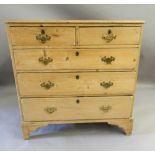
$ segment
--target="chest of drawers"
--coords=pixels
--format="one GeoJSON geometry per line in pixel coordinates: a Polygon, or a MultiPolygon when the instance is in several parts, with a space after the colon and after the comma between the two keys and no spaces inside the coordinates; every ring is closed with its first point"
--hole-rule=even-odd
{"type": "Polygon", "coordinates": [[[23,134],[25,139],[29,138],[31,132],[37,129],[48,125],[48,124],[71,123],[80,123],[105,122],[112,125],[116,125],[123,129],[126,134],[131,134],[133,121],[132,116],[134,95],[136,83],[139,60],[141,41],[144,21],[117,21],[95,20],[70,20],[64,21],[60,20],[56,21],[7,21],[7,29],[13,68],[19,102],[21,113],[23,134]]]}

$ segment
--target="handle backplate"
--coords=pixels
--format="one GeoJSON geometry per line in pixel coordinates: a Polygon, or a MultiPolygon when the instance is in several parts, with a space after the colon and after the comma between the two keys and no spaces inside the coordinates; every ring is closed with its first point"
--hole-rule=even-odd
{"type": "Polygon", "coordinates": [[[101,58],[101,61],[105,62],[107,64],[111,64],[113,60],[114,61],[115,61],[115,57],[112,56],[108,57],[105,56],[101,58]]]}
{"type": "Polygon", "coordinates": [[[103,39],[108,43],[115,39],[116,39],[117,35],[113,34],[112,30],[108,30],[107,34],[103,35],[102,38],[103,39]]]}
{"type": "Polygon", "coordinates": [[[50,81],[46,82],[44,82],[40,84],[40,86],[48,90],[49,89],[53,87],[54,87],[54,83],[53,83],[50,81]]]}
{"type": "Polygon", "coordinates": [[[101,106],[100,109],[101,111],[105,112],[109,112],[112,108],[112,107],[108,105],[107,106],[103,105],[105,106],[101,106]]]}
{"type": "Polygon", "coordinates": [[[51,36],[48,35],[44,32],[46,31],[42,29],[40,34],[37,34],[36,37],[37,40],[41,41],[41,43],[44,43],[42,44],[47,43],[45,42],[51,39],[51,36]]]}
{"type": "Polygon", "coordinates": [[[104,81],[100,83],[100,86],[104,87],[106,89],[111,88],[109,87],[113,86],[113,82],[109,81],[110,82],[107,82],[104,81]]]}
{"type": "Polygon", "coordinates": [[[47,57],[43,56],[38,59],[39,62],[45,64],[43,65],[48,65],[49,63],[53,61],[54,60],[50,57],[47,57]]]}
{"type": "Polygon", "coordinates": [[[51,114],[53,113],[58,109],[56,107],[47,107],[44,109],[47,113],[51,114]]]}

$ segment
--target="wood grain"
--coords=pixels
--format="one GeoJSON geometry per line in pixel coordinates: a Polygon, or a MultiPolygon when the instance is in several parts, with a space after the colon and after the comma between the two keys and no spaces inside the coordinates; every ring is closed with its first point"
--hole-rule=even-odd
{"type": "Polygon", "coordinates": [[[68,24],[71,23],[71,24],[75,23],[76,24],[80,23],[87,24],[87,23],[94,24],[100,23],[101,25],[101,23],[108,24],[114,23],[119,24],[131,24],[129,25],[136,24],[144,24],[144,20],[7,20],[6,23],[11,24],[24,24],[22,25],[26,24],[30,24],[32,23],[43,24],[48,23],[55,24],[53,23],[58,24],[64,23],[68,24]]]}
{"type": "Polygon", "coordinates": [[[65,27],[29,27],[11,27],[10,29],[12,45],[15,46],[51,46],[58,46],[71,45],[75,45],[75,28],[65,27]],[[51,37],[52,38],[45,43],[42,43],[42,42],[36,39],[36,35],[41,33],[42,28],[44,30],[47,35],[51,37]]]}
{"type": "Polygon", "coordinates": [[[135,92],[139,61],[144,21],[140,20],[50,20],[46,21],[42,20],[37,21],[31,20],[11,20],[6,22],[7,26],[7,31],[12,62],[17,92],[21,114],[23,134],[25,139],[29,139],[31,132],[36,130],[49,124],[72,123],[80,123],[105,122],[111,125],[116,125],[121,128],[129,136],[132,132],[133,121],[132,118],[133,104],[134,92],[135,92]],[[38,40],[36,40],[36,35],[40,34],[42,29],[52,38],[45,43],[42,43],[38,40]],[[108,43],[104,38],[108,31],[109,29],[117,37],[108,43]],[[46,57],[50,57],[53,61],[46,65],[39,61],[39,58],[44,56],[46,52],[46,57]],[[112,57],[116,58],[111,64],[107,64],[103,61],[101,61],[103,57],[112,57]],[[50,89],[46,89],[40,85],[49,81],[53,82],[55,84],[50,89]],[[99,84],[102,82],[113,82],[113,85],[107,89],[99,84]],[[54,107],[56,110],[48,115],[46,108],[50,108],[54,107]],[[76,56],[76,52],[80,52],[78,56],[76,56]],[[79,78],[76,78],[78,74],[79,78]]]}
{"type": "Polygon", "coordinates": [[[35,71],[39,71],[64,70],[89,70],[94,69],[111,70],[115,71],[117,70],[128,71],[126,70],[135,71],[136,69],[137,64],[139,60],[138,54],[139,56],[138,48],[124,48],[120,49],[81,49],[73,50],[69,49],[63,50],[65,49],[49,49],[45,50],[37,49],[32,49],[14,50],[14,57],[16,69],[18,71],[31,71],[29,70],[35,71]],[[43,63],[38,61],[40,57],[48,58],[52,58],[50,59],[54,60],[46,65],[43,63]],[[107,57],[105,58],[110,58],[111,56],[115,58],[116,59],[109,64],[105,63],[107,62],[102,61],[102,58],[107,57]]]}
{"type": "Polygon", "coordinates": [[[92,119],[98,119],[119,118],[130,118],[131,116],[132,111],[133,97],[131,96],[123,96],[119,97],[87,97],[67,98],[32,98],[24,99],[26,98],[21,99],[21,104],[23,111],[24,117],[24,121],[40,121],[59,120],[70,120],[75,121],[73,120],[92,119]],[[56,111],[52,113],[48,113],[45,109],[48,107],[52,107],[56,108],[56,111]],[[109,110],[101,110],[102,106],[106,106],[105,107],[109,106],[112,108],[109,110]],[[77,100],[79,100],[79,103],[77,103],[77,100]]]}
{"type": "Polygon", "coordinates": [[[134,93],[136,80],[135,81],[136,76],[136,72],[88,72],[84,73],[21,73],[17,74],[18,85],[20,94],[22,96],[32,97],[35,96],[44,96],[42,97],[51,96],[66,96],[70,95],[77,96],[90,96],[88,95],[95,96],[100,95],[104,96],[111,95],[130,95],[134,93]],[[48,90],[41,86],[42,83],[48,83],[48,81],[54,83],[54,86],[49,89],[48,90]],[[101,82],[109,82],[109,81],[113,82],[113,86],[109,88],[105,88],[100,85],[101,82]],[[79,79],[76,79],[77,74],[79,77],[79,79]]]}
{"type": "Polygon", "coordinates": [[[122,129],[125,134],[127,135],[131,135],[133,126],[133,119],[131,118],[123,119],[125,118],[118,119],[114,119],[114,118],[112,119],[100,119],[82,120],[84,119],[80,120],[67,120],[61,121],[63,120],[50,121],[46,121],[38,122],[40,121],[30,122],[24,122],[22,123],[23,135],[24,139],[27,140],[30,138],[30,133],[33,131],[37,130],[37,129],[45,127],[49,125],[50,124],[62,124],[66,123],[64,124],[71,123],[94,123],[92,122],[99,123],[108,123],[106,124],[117,126],[122,129]]]}
{"type": "Polygon", "coordinates": [[[80,39],[80,45],[90,45],[88,46],[97,45],[102,45],[107,44],[105,45],[126,44],[139,44],[140,38],[141,27],[96,27],[91,27],[87,28],[81,28],[79,29],[80,39]],[[116,35],[116,39],[112,40],[113,41],[108,42],[104,39],[103,38],[108,32],[108,30],[111,30],[114,35],[116,35]]]}

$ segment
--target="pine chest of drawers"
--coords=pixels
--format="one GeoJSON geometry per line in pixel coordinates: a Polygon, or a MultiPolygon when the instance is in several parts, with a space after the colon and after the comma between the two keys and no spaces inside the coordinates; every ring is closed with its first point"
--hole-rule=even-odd
{"type": "Polygon", "coordinates": [[[6,23],[11,54],[12,62],[21,112],[23,134],[25,139],[29,138],[30,132],[42,127],[49,125],[47,124],[72,123],[106,122],[109,124],[118,126],[123,129],[126,134],[131,134],[133,121],[132,119],[133,103],[139,61],[141,41],[144,21],[116,21],[94,20],[77,20],[65,21],[60,21],[9,21],[6,23]]]}

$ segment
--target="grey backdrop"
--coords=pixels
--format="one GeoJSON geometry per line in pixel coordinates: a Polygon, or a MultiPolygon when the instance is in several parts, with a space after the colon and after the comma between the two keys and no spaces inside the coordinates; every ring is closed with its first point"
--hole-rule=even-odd
{"type": "Polygon", "coordinates": [[[14,82],[13,77],[11,62],[9,55],[8,43],[6,35],[5,26],[5,20],[12,20],[19,19],[17,20],[28,19],[33,19],[31,20],[39,19],[43,20],[48,19],[52,20],[53,19],[107,19],[136,19],[145,20],[146,23],[144,29],[143,41],[142,45],[141,56],[139,76],[139,81],[142,82],[148,82],[146,83],[154,82],[155,78],[155,74],[153,70],[155,69],[155,31],[154,33],[155,25],[155,5],[55,5],[51,4],[49,5],[0,5],[0,85],[5,85],[10,84],[14,82]]]}
{"type": "Polygon", "coordinates": [[[0,142],[0,150],[155,150],[155,103],[155,85],[154,83],[155,75],[154,71],[155,67],[155,51],[154,53],[155,45],[155,5],[0,5],[0,123],[0,131],[1,135],[0,142]],[[8,48],[8,44],[6,36],[4,21],[18,19],[57,19],[140,19],[146,21],[144,32],[144,34],[140,67],[139,82],[144,82],[138,85],[135,99],[134,118],[134,128],[132,136],[125,136],[121,133],[119,133],[117,129],[110,126],[105,126],[105,124],[101,124],[69,125],[51,125],[46,128],[36,131],[33,135],[40,134],[42,135],[34,137],[29,141],[23,141],[20,125],[20,118],[15,88],[13,84],[14,83],[10,58],[8,48]]]}

